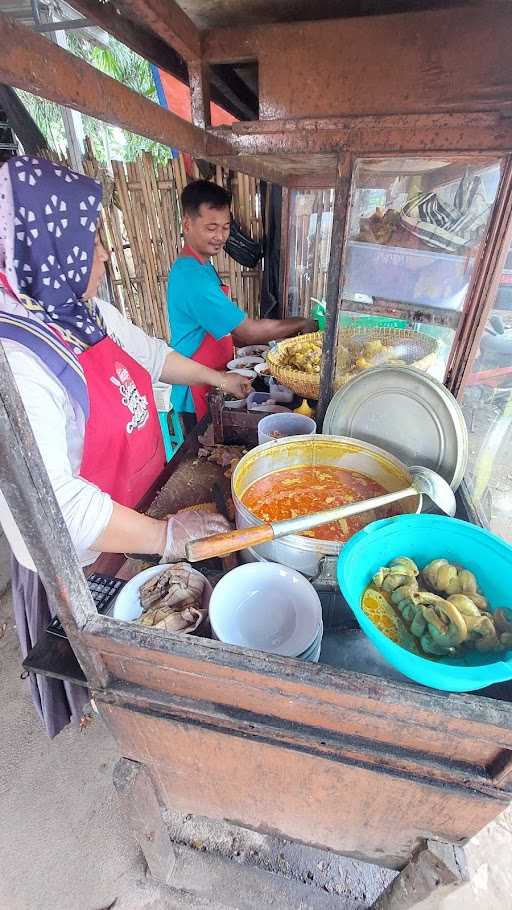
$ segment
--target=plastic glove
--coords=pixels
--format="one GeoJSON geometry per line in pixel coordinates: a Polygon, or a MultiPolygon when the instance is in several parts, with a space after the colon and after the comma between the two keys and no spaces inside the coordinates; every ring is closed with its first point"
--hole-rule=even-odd
{"type": "Polygon", "coordinates": [[[167,535],[165,548],[161,562],[166,563],[186,559],[185,546],[188,542],[231,530],[228,522],[222,515],[201,511],[190,510],[169,517],[167,521],[167,535]]]}
{"type": "Polygon", "coordinates": [[[229,371],[222,374],[222,380],[219,384],[219,388],[225,393],[233,396],[238,399],[246,398],[252,390],[252,384],[251,380],[234,371],[229,371]]]}

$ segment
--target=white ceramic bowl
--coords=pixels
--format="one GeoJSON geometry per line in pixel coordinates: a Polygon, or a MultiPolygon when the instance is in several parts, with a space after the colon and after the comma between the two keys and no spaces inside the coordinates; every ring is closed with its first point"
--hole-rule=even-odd
{"type": "Polygon", "coordinates": [[[213,632],[220,641],[254,649],[294,657],[306,651],[316,638],[321,627],[322,613],[319,597],[312,585],[297,571],[273,562],[244,564],[226,574],[215,587],[210,602],[210,620],[213,632]]]}
{"type": "Polygon", "coordinates": [[[238,357],[227,363],[227,369],[238,371],[241,369],[254,369],[255,364],[260,364],[265,362],[261,356],[253,355],[252,356],[238,357]]]}
{"type": "Polygon", "coordinates": [[[252,369],[236,368],[238,369],[230,371],[235,372],[246,378],[253,380],[257,377],[256,371],[252,369]]]}
{"type": "Polygon", "coordinates": [[[319,630],[315,638],[309,647],[302,653],[296,656],[298,659],[311,660],[313,655],[318,651],[319,654],[320,652],[323,636],[323,623],[321,623],[319,630]]]}
{"type": "Polygon", "coordinates": [[[271,379],[271,375],[268,371],[268,366],[266,362],[262,362],[264,363],[255,364],[254,369],[257,375],[264,381],[267,386],[270,384],[271,379]]]}
{"type": "MultiPolygon", "coordinates": [[[[125,586],[120,591],[114,604],[113,613],[113,618],[126,621],[132,621],[138,619],[142,613],[142,608],[140,603],[139,592],[141,586],[151,578],[170,568],[170,564],[161,564],[151,567],[139,573],[129,580],[125,586]]],[[[196,570],[191,567],[191,572],[197,575],[201,575],[205,582],[205,586],[203,592],[202,608],[208,608],[212,592],[212,588],[209,582],[196,570]]]]}
{"type": "Polygon", "coordinates": [[[270,349],[269,345],[263,344],[254,344],[256,345],[251,345],[240,348],[237,351],[237,358],[255,355],[261,356],[267,353],[270,349]]]}

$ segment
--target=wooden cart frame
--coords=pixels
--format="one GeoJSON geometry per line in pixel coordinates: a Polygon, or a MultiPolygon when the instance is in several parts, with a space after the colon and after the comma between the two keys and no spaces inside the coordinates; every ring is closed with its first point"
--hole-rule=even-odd
{"type": "MultiPolygon", "coordinates": [[[[230,647],[214,641],[150,631],[98,615],[54,497],[4,355],[0,345],[0,486],[63,624],[95,700],[130,765],[118,774],[119,789],[134,796],[132,818],[152,870],[165,880],[165,836],[155,820],[157,802],[185,811],[218,818],[402,869],[428,840],[461,844],[507,807],[512,797],[512,687],[506,684],[480,695],[448,695],[397,682],[230,647]],[[181,784],[184,776],[202,781],[194,792],[181,784]]],[[[343,248],[353,166],[357,157],[405,154],[476,155],[495,153],[505,159],[498,195],[472,283],[449,369],[448,384],[455,393],[462,387],[492,302],[512,233],[512,64],[508,44],[512,13],[507,3],[493,3],[390,16],[199,31],[172,0],[119,0],[116,4],[76,0],[73,6],[149,59],[166,68],[166,47],[186,60],[192,91],[194,123],[189,125],[1,14],[0,79],[199,156],[279,183],[285,188],[330,184],[336,186],[327,293],[327,327],[322,368],[320,419],[332,394],[337,316],[343,267],[343,248]],[[260,120],[226,128],[209,128],[208,69],[213,63],[257,59],[260,89],[260,120]]]]}

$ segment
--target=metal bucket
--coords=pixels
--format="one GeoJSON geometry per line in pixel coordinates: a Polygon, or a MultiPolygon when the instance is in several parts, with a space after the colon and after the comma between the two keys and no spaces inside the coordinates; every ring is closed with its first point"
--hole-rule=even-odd
{"type": "MultiPolygon", "coordinates": [[[[282,469],[295,467],[332,466],[359,472],[375,480],[389,493],[410,485],[411,479],[407,467],[392,455],[379,448],[362,441],[349,438],[319,434],[314,436],[301,436],[284,438],[254,448],[241,459],[232,476],[232,494],[238,528],[261,523],[242,502],[243,495],[251,484],[259,479],[282,469]]],[[[290,535],[242,552],[242,558],[247,561],[262,560],[277,562],[296,569],[312,579],[319,575],[326,557],[334,563],[343,544],[333,541],[316,539],[299,535],[290,535]]],[[[402,501],[401,507],[404,512],[413,513],[421,511],[421,495],[402,501]]]]}

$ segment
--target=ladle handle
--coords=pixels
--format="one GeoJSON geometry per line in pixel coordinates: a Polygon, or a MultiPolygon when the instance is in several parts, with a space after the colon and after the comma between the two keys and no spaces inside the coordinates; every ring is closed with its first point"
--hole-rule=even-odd
{"type": "Polygon", "coordinates": [[[269,524],[263,524],[239,529],[206,537],[186,544],[186,555],[189,562],[196,562],[206,560],[213,557],[221,557],[237,551],[271,541],[274,536],[273,527],[269,524]]]}
{"type": "Polygon", "coordinates": [[[320,525],[384,506],[391,503],[417,494],[415,488],[411,486],[401,490],[385,494],[366,500],[348,504],[320,512],[294,518],[244,528],[210,536],[186,544],[186,557],[191,562],[196,562],[215,557],[220,557],[291,534],[299,533],[320,525]]]}

